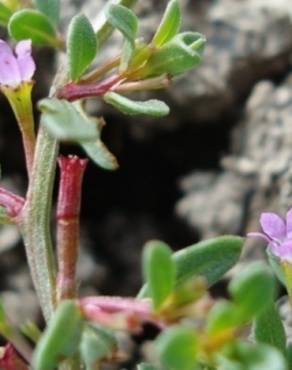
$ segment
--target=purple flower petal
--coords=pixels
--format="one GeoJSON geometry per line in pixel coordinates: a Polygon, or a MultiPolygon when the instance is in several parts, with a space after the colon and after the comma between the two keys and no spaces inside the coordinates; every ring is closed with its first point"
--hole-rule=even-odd
{"type": "Polygon", "coordinates": [[[34,73],[36,68],[35,63],[33,59],[31,54],[32,52],[31,44],[31,40],[24,40],[19,42],[16,46],[15,50],[17,57],[18,64],[21,76],[22,81],[30,81],[34,73]]]}
{"type": "Polygon", "coordinates": [[[269,243],[271,242],[271,240],[266,234],[258,232],[251,232],[247,234],[247,237],[255,237],[263,240],[269,243]]]}
{"type": "Polygon", "coordinates": [[[265,234],[267,234],[269,237],[274,238],[280,240],[286,237],[286,225],[284,221],[281,217],[274,213],[262,213],[260,219],[260,223],[265,234]]]}
{"type": "Polygon", "coordinates": [[[286,229],[287,235],[287,237],[290,238],[292,237],[292,208],[289,210],[288,211],[286,217],[286,225],[287,231],[286,229]]]}
{"type": "Polygon", "coordinates": [[[285,241],[285,242],[279,245],[272,243],[269,246],[271,252],[282,260],[288,261],[288,262],[292,263],[292,241],[285,241]]]}
{"type": "Polygon", "coordinates": [[[17,61],[12,51],[7,43],[6,43],[2,40],[0,40],[0,84],[7,85],[14,87],[15,87],[21,83],[21,76],[18,65],[17,61]]]}

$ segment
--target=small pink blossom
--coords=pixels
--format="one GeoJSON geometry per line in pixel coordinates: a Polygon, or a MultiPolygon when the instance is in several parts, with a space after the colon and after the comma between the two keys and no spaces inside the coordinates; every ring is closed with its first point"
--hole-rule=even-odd
{"type": "Polygon", "coordinates": [[[248,236],[257,237],[264,239],[268,243],[268,247],[272,254],[278,257],[282,261],[286,261],[292,264],[292,208],[288,211],[285,219],[274,213],[262,213],[260,217],[260,222],[263,232],[249,233],[248,236]]]}
{"type": "Polygon", "coordinates": [[[35,63],[32,57],[32,51],[31,40],[23,40],[18,43],[15,48],[15,53],[11,48],[6,42],[0,39],[0,85],[8,86],[14,88],[18,86],[23,82],[27,82],[31,80],[36,68],[35,63]]]}

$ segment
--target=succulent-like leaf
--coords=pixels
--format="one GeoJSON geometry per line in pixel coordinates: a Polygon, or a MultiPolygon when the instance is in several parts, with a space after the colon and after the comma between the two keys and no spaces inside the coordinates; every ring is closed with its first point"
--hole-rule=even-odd
{"type": "Polygon", "coordinates": [[[97,122],[93,119],[80,112],[73,103],[70,103],[64,100],[59,100],[54,98],[52,99],[44,99],[39,102],[39,108],[42,112],[41,122],[55,138],[61,141],[83,142],[84,141],[93,141],[99,139],[99,133],[97,129],[97,122]]]}
{"type": "MultiPolygon", "coordinates": [[[[175,262],[177,274],[176,281],[176,287],[184,283],[190,279],[197,276],[201,276],[205,278],[210,286],[215,283],[231,268],[232,268],[239,259],[244,241],[243,238],[235,236],[221,236],[221,237],[205,240],[183,249],[173,254],[173,258],[175,262]]],[[[146,284],[139,293],[139,297],[143,297],[147,296],[147,289],[146,284]]]]}
{"type": "Polygon", "coordinates": [[[104,169],[109,170],[116,170],[118,167],[118,163],[116,157],[111,153],[103,142],[99,139],[94,142],[84,142],[80,143],[80,144],[83,149],[92,160],[99,166],[104,169]]]}
{"type": "Polygon", "coordinates": [[[168,4],[162,20],[157,30],[153,39],[153,44],[158,47],[162,46],[169,41],[176,35],[179,30],[181,22],[181,15],[178,0],[171,0],[168,4]]]}
{"type": "Polygon", "coordinates": [[[225,354],[225,356],[219,357],[219,365],[218,370],[266,370],[270,369],[277,370],[288,370],[284,357],[277,349],[271,346],[263,344],[259,344],[255,345],[250,343],[239,342],[236,344],[232,344],[229,355],[225,354]]]}
{"type": "Polygon", "coordinates": [[[143,267],[145,282],[148,283],[148,289],[150,297],[152,298],[154,309],[158,309],[164,302],[170,294],[174,288],[175,282],[175,265],[172,259],[172,253],[170,248],[164,243],[160,241],[151,241],[146,244],[144,251],[143,258],[143,267]]]}
{"type": "Polygon", "coordinates": [[[83,321],[81,314],[74,301],[65,300],[59,305],[49,323],[42,337],[38,343],[33,358],[33,368],[35,369],[52,370],[56,368],[59,360],[63,356],[72,356],[78,349],[82,331],[83,321]]]}
{"type": "Polygon", "coordinates": [[[68,54],[69,60],[70,78],[74,81],[78,80],[86,69],[90,66],[96,55],[97,51],[97,41],[95,33],[91,24],[87,17],[81,14],[74,17],[71,22],[69,26],[67,44],[68,54]]]}
{"type": "Polygon", "coordinates": [[[10,18],[13,13],[9,8],[4,5],[5,4],[0,3],[0,25],[7,26],[8,23],[10,18]]]}
{"type": "Polygon", "coordinates": [[[116,344],[114,337],[107,334],[105,331],[98,328],[86,326],[83,331],[81,340],[80,345],[80,353],[83,360],[86,366],[86,368],[91,369],[96,362],[104,358],[111,353],[116,344]]]}
{"type": "Polygon", "coordinates": [[[169,114],[169,108],[164,102],[157,100],[151,100],[143,102],[139,101],[134,101],[127,98],[118,94],[113,92],[109,92],[104,95],[104,99],[107,103],[112,105],[119,110],[125,114],[132,115],[146,115],[150,116],[159,117],[165,116],[169,114]]]}
{"type": "Polygon", "coordinates": [[[131,59],[133,55],[135,47],[135,40],[137,35],[138,25],[138,20],[135,14],[131,10],[126,7],[122,5],[114,4],[110,4],[106,9],[106,16],[108,21],[113,27],[118,29],[123,35],[125,39],[123,48],[122,52],[120,70],[126,70],[131,59]]]}
{"type": "Polygon", "coordinates": [[[145,77],[156,76],[167,73],[173,76],[180,74],[198,65],[201,61],[205,43],[206,43],[206,39],[202,34],[194,32],[185,32],[180,34],[179,34],[155,52],[152,55],[149,59],[145,68],[141,73],[145,77]]]}
{"type": "Polygon", "coordinates": [[[163,332],[157,339],[155,345],[160,361],[164,368],[174,370],[192,370],[195,368],[197,361],[196,362],[197,352],[197,344],[198,340],[194,329],[190,329],[182,326],[175,326],[163,332]]]}
{"type": "Polygon", "coordinates": [[[286,352],[286,336],[284,326],[280,316],[277,308],[273,302],[272,304],[267,306],[254,321],[253,326],[253,338],[258,342],[265,343],[277,348],[284,353],[286,352]]]}
{"type": "Polygon", "coordinates": [[[55,26],[57,26],[59,21],[60,13],[60,0],[34,0],[34,3],[37,9],[46,15],[51,21],[55,26]]]}
{"type": "Polygon", "coordinates": [[[234,328],[238,325],[237,316],[238,318],[237,311],[237,307],[233,303],[226,300],[218,301],[208,314],[207,327],[207,332],[210,334],[215,334],[226,329],[234,328]]]}
{"type": "Polygon", "coordinates": [[[112,26],[116,28],[122,33],[125,38],[134,42],[137,34],[138,26],[138,21],[136,16],[131,10],[126,7],[122,5],[110,4],[106,10],[106,16],[108,21],[112,26]]]}
{"type": "Polygon", "coordinates": [[[252,263],[246,269],[236,276],[233,279],[229,285],[228,289],[235,303],[240,307],[242,318],[250,319],[254,316],[260,314],[267,307],[272,304],[275,294],[275,280],[269,268],[263,263],[259,262],[252,263]]]}
{"type": "Polygon", "coordinates": [[[25,39],[31,39],[34,45],[49,45],[55,47],[60,47],[60,41],[57,37],[55,29],[49,18],[41,12],[36,10],[28,9],[23,9],[13,14],[9,21],[8,27],[9,31],[11,37],[18,41],[25,39]]]}

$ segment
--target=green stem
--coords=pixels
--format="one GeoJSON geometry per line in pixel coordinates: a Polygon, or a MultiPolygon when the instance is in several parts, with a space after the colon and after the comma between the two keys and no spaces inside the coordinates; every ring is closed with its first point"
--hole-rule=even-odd
{"type": "Polygon", "coordinates": [[[55,263],[53,255],[50,231],[50,223],[52,196],[58,149],[58,144],[56,140],[52,138],[42,125],[39,130],[35,153],[36,160],[34,164],[26,202],[22,212],[20,224],[32,277],[33,281],[46,322],[50,319],[55,307],[55,296],[56,272],[55,263]]]}
{"type": "Polygon", "coordinates": [[[2,86],[1,90],[6,96],[12,108],[20,129],[25,153],[26,165],[28,173],[29,179],[32,171],[33,164],[35,145],[35,127],[32,104],[31,95],[33,84],[32,82],[23,82],[20,86],[14,89],[9,87],[2,86]]]}
{"type": "Polygon", "coordinates": [[[289,299],[290,304],[292,307],[292,266],[291,264],[287,262],[283,262],[282,264],[285,276],[286,286],[287,291],[289,299]]]}

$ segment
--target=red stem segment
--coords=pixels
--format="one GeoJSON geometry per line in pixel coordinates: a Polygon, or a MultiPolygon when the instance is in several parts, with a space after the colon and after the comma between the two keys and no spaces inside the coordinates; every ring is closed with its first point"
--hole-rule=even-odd
{"type": "Polygon", "coordinates": [[[74,155],[67,157],[60,157],[58,162],[60,169],[60,181],[57,211],[57,246],[58,262],[57,291],[57,297],[58,301],[65,299],[75,298],[76,293],[76,266],[78,258],[78,253],[80,230],[79,218],[81,202],[81,192],[83,177],[87,164],[87,160],[83,160],[74,155]]]}
{"type": "Polygon", "coordinates": [[[20,213],[25,202],[25,199],[3,188],[0,188],[0,205],[6,208],[6,209],[8,216],[13,218],[19,216],[20,213]]]}
{"type": "Polygon", "coordinates": [[[73,82],[69,83],[61,88],[57,92],[57,97],[60,99],[65,99],[69,101],[73,101],[89,97],[102,96],[110,90],[114,86],[124,79],[119,75],[113,75],[97,83],[93,84],[83,84],[79,85],[73,82]]]}
{"type": "Polygon", "coordinates": [[[4,348],[1,348],[0,359],[0,367],[1,369],[10,370],[29,370],[28,366],[24,361],[18,354],[12,345],[12,344],[8,343],[4,348]]]}

